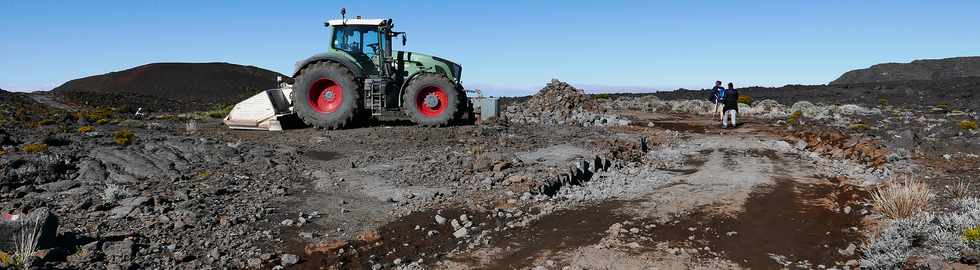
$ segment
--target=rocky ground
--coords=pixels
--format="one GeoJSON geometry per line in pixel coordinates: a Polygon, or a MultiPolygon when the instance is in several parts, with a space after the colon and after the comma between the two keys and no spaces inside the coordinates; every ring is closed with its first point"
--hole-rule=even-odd
{"type": "MultiPolygon", "coordinates": [[[[47,212],[57,219],[56,235],[42,240],[29,265],[35,268],[74,269],[209,269],[213,268],[366,269],[694,269],[855,268],[863,262],[864,242],[884,225],[866,202],[869,191],[911,168],[937,190],[955,181],[974,181],[980,166],[974,149],[978,141],[976,129],[960,128],[958,122],[977,118],[975,112],[941,112],[900,105],[879,106],[763,101],[744,106],[740,127],[722,130],[707,102],[636,97],[595,98],[555,80],[536,96],[509,105],[500,119],[467,126],[422,128],[398,122],[379,122],[367,127],[332,131],[301,128],[277,132],[229,130],[212,117],[188,115],[158,115],[137,119],[121,111],[73,106],[48,109],[18,95],[3,95],[0,167],[0,206],[8,219],[28,220],[47,212]]],[[[931,265],[967,267],[952,258],[931,265]]],[[[0,247],[7,252],[15,241],[5,238],[0,247]]]]}

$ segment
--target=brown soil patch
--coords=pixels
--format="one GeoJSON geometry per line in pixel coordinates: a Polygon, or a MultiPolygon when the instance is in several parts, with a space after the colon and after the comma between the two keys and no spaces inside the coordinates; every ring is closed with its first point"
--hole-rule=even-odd
{"type": "Polygon", "coordinates": [[[712,252],[748,268],[757,269],[774,269],[783,267],[770,258],[770,254],[782,255],[793,261],[808,260],[812,265],[820,264],[829,265],[842,264],[853,257],[841,255],[837,249],[846,249],[849,244],[859,242],[861,236],[862,218],[854,211],[847,215],[839,210],[865,197],[867,193],[851,185],[826,183],[811,184],[798,182],[791,179],[779,178],[774,185],[761,187],[751,193],[745,204],[745,210],[732,216],[700,210],[696,213],[676,217],[672,222],[658,225],[650,230],[650,237],[656,242],[671,242],[696,248],[708,246],[712,252]]]}
{"type": "Polygon", "coordinates": [[[460,209],[442,209],[440,216],[447,218],[447,224],[437,225],[435,221],[436,209],[430,209],[425,211],[415,212],[382,226],[376,231],[363,232],[354,240],[349,242],[334,240],[311,244],[301,242],[289,243],[285,249],[295,254],[301,254],[303,260],[292,269],[370,269],[374,263],[389,263],[398,258],[408,262],[423,259],[430,262],[443,256],[450,251],[462,245],[462,241],[453,237],[453,231],[448,221],[466,213],[475,224],[485,221],[485,215],[476,214],[460,209]],[[426,235],[429,230],[434,230],[439,232],[431,236],[426,235]],[[416,231],[416,225],[422,229],[416,231]]]}
{"type": "Polygon", "coordinates": [[[609,201],[593,206],[559,211],[541,218],[526,226],[493,234],[491,238],[491,245],[504,251],[500,256],[492,260],[496,263],[482,268],[489,269],[519,269],[532,266],[533,261],[536,256],[545,252],[558,252],[595,244],[606,235],[605,231],[615,222],[626,219],[626,215],[616,212],[626,202],[618,201],[609,201]]]}

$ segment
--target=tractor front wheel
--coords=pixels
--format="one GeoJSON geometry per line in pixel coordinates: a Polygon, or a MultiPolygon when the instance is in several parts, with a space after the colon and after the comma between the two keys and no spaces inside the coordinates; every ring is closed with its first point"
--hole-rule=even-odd
{"type": "Polygon", "coordinates": [[[402,99],[402,106],[404,113],[421,126],[443,126],[458,118],[461,111],[459,107],[461,96],[460,90],[456,85],[443,75],[437,74],[423,74],[411,81],[405,90],[402,99]]]}
{"type": "Polygon", "coordinates": [[[356,82],[352,73],[346,68],[339,64],[331,62],[319,62],[302,69],[296,78],[292,98],[294,110],[302,121],[307,124],[322,128],[335,129],[350,125],[358,111],[359,99],[359,86],[356,82]]]}

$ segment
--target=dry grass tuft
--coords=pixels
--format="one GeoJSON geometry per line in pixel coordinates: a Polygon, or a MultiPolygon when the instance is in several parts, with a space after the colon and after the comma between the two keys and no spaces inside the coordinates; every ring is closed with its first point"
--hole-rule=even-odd
{"type": "Polygon", "coordinates": [[[910,176],[901,182],[891,182],[877,189],[871,193],[871,203],[875,211],[890,219],[897,219],[910,217],[925,210],[934,195],[926,184],[910,176]]]}
{"type": "Polygon", "coordinates": [[[950,186],[946,186],[945,189],[946,193],[950,195],[952,198],[959,199],[965,198],[969,193],[971,187],[970,183],[964,181],[960,181],[950,186]]]}
{"type": "Polygon", "coordinates": [[[27,144],[22,147],[21,146],[21,151],[32,154],[46,152],[48,149],[48,145],[43,143],[34,143],[30,144],[27,144]]]}
{"type": "Polygon", "coordinates": [[[30,265],[32,260],[34,259],[34,255],[37,250],[37,246],[40,235],[41,225],[41,215],[39,215],[32,221],[25,221],[26,224],[20,230],[17,235],[16,250],[14,255],[15,265],[25,266],[30,265]]]}

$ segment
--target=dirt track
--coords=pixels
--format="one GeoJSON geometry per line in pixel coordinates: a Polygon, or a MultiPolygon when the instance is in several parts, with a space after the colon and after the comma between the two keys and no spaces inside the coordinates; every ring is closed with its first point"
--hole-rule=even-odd
{"type": "Polygon", "coordinates": [[[301,255],[300,269],[318,269],[327,264],[338,268],[367,269],[379,265],[420,266],[449,269],[518,269],[523,268],[570,269],[723,268],[776,268],[782,263],[810,267],[854,264],[853,246],[861,240],[864,192],[859,185],[872,175],[837,176],[826,159],[797,148],[774,134],[769,126],[749,119],[737,129],[723,130],[712,120],[699,116],[635,113],[628,115],[638,122],[654,124],[616,128],[498,128],[490,125],[429,129],[406,126],[387,126],[325,132],[307,129],[275,133],[227,131],[218,126],[210,130],[212,136],[286,145],[304,153],[309,181],[289,199],[283,218],[316,211],[321,216],[302,226],[280,226],[284,242],[275,248],[301,255]],[[597,170],[586,182],[564,185],[551,197],[520,192],[505,181],[511,177],[564,168],[596,156],[623,156],[599,145],[614,144],[637,146],[641,138],[648,138],[651,148],[636,161],[614,159],[615,167],[608,171],[597,170]],[[462,223],[461,214],[473,223],[466,236],[456,237],[449,221],[438,225],[436,215],[462,223]]]}

